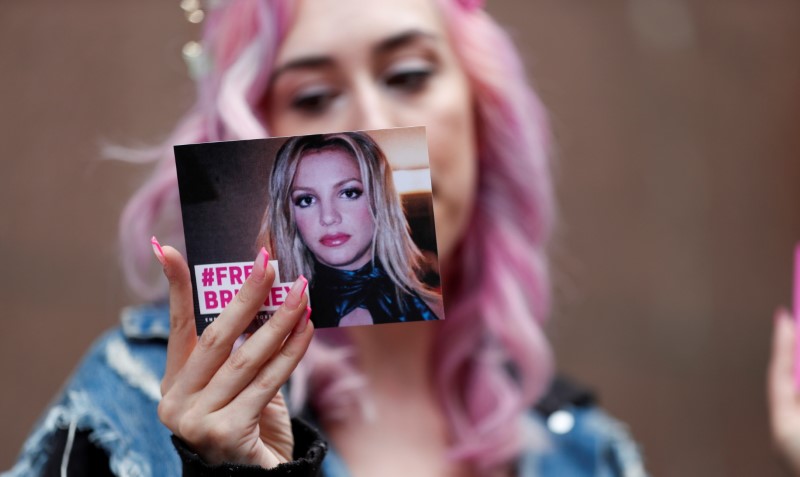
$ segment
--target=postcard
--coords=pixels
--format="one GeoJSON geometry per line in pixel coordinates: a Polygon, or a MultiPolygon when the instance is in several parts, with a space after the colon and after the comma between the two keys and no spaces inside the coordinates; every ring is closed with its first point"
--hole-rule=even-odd
{"type": "Polygon", "coordinates": [[[291,283],[301,275],[307,278],[312,321],[317,328],[438,320],[444,319],[430,171],[424,127],[374,130],[174,146],[187,255],[194,291],[194,305],[198,335],[219,316],[252,271],[252,259],[263,245],[268,251],[277,277],[252,326],[265,322],[281,306],[291,283]]]}

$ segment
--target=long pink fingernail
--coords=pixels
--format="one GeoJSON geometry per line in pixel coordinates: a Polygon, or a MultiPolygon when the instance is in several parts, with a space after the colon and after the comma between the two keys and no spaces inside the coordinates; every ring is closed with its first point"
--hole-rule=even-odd
{"type": "Polygon", "coordinates": [[[262,247],[259,252],[255,260],[253,269],[252,274],[259,280],[261,280],[265,277],[269,259],[269,254],[265,248],[266,247],[262,247]]]}
{"type": "Polygon", "coordinates": [[[306,306],[306,313],[305,317],[301,317],[296,325],[295,330],[296,333],[302,333],[306,328],[310,318],[311,310],[310,306],[306,306]]]}
{"type": "Polygon", "coordinates": [[[152,248],[155,255],[158,260],[162,266],[166,266],[166,259],[161,246],[156,237],[152,235],[151,242],[152,248]]]}
{"type": "Polygon", "coordinates": [[[297,279],[292,286],[288,295],[285,301],[285,305],[287,309],[295,309],[300,304],[302,295],[304,292],[308,282],[306,278],[301,274],[297,279]]]}

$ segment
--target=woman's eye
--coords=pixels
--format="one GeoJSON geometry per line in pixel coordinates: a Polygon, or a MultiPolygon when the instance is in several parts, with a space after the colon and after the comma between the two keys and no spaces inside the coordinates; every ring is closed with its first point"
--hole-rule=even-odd
{"type": "Polygon", "coordinates": [[[415,92],[423,89],[427,82],[434,72],[432,68],[416,68],[412,69],[401,70],[391,73],[386,77],[385,82],[387,86],[409,92],[415,92]]]}
{"type": "Polygon", "coordinates": [[[307,195],[303,195],[295,198],[294,201],[294,205],[300,208],[304,208],[308,207],[314,203],[314,199],[313,196],[307,195]]]}
{"type": "Polygon", "coordinates": [[[356,188],[350,188],[343,190],[340,195],[345,198],[350,200],[354,200],[360,198],[363,193],[364,192],[360,189],[356,188]]]}
{"type": "Polygon", "coordinates": [[[301,93],[294,97],[291,102],[291,108],[306,113],[319,113],[325,110],[330,104],[336,96],[334,92],[329,90],[316,90],[305,93],[301,93]]]}

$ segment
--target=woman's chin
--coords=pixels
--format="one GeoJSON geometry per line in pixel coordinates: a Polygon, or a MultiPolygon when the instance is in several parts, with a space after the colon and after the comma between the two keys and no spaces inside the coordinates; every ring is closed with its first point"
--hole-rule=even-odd
{"type": "Polygon", "coordinates": [[[349,257],[328,256],[326,257],[317,257],[317,260],[322,264],[328,267],[340,270],[356,270],[362,267],[367,261],[356,259],[351,256],[349,257]]]}
{"type": "Polygon", "coordinates": [[[321,263],[331,268],[342,270],[358,270],[369,262],[372,256],[369,252],[371,247],[368,243],[365,247],[359,246],[356,250],[343,248],[339,249],[323,250],[323,254],[315,254],[315,258],[321,263]]]}

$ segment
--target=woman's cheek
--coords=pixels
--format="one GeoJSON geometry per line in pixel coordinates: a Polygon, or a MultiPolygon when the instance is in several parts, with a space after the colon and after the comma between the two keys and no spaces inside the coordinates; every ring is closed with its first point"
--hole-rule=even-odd
{"type": "Polygon", "coordinates": [[[358,205],[357,212],[357,223],[356,225],[359,229],[369,233],[371,237],[374,226],[372,215],[367,205],[366,201],[361,201],[362,203],[358,205]]]}
{"type": "Polygon", "coordinates": [[[309,243],[310,236],[312,231],[313,223],[312,225],[313,220],[312,215],[308,210],[302,209],[295,209],[295,218],[298,231],[304,243],[309,243]]]}

